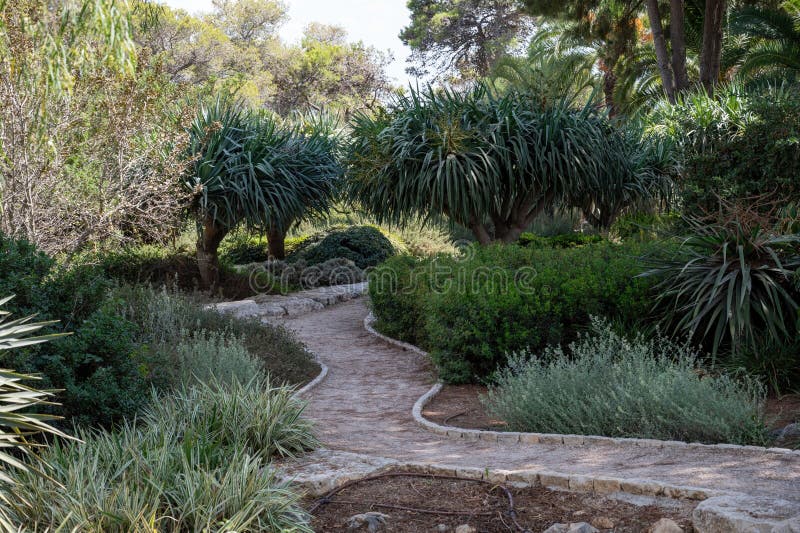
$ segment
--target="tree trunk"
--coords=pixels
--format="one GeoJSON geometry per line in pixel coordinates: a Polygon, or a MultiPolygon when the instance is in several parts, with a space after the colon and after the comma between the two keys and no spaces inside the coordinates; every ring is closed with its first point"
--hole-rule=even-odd
{"type": "Polygon", "coordinates": [[[703,27],[703,39],[700,60],[700,81],[708,93],[712,95],[715,86],[719,78],[722,47],[722,40],[723,20],[726,9],[726,0],[706,0],[703,27]]]}
{"type": "Polygon", "coordinates": [[[657,58],[657,62],[665,92],[670,103],[675,103],[675,93],[673,77],[672,73],[658,4],[658,0],[647,0],[647,11],[653,37],[653,42],[657,58]]]}
{"type": "Polygon", "coordinates": [[[285,249],[285,232],[276,227],[270,227],[267,233],[269,256],[273,259],[283,260],[286,256],[285,249]]]}
{"type": "Polygon", "coordinates": [[[198,239],[197,248],[197,260],[203,289],[210,289],[216,286],[219,282],[219,267],[218,248],[221,242],[227,234],[229,230],[217,226],[212,219],[207,218],[203,223],[202,232],[198,239]]]}
{"type": "Polygon", "coordinates": [[[602,69],[604,78],[603,83],[603,87],[605,103],[609,116],[614,117],[616,114],[616,106],[614,100],[614,94],[617,80],[612,68],[604,67],[602,69]]]}
{"type": "Polygon", "coordinates": [[[672,50],[672,70],[673,70],[676,93],[680,93],[689,87],[689,82],[686,64],[686,46],[685,23],[684,0],[670,0],[670,38],[672,50]]]}
{"type": "Polygon", "coordinates": [[[493,239],[486,227],[483,223],[477,221],[476,217],[471,217],[471,218],[468,224],[469,229],[470,229],[478,242],[482,245],[487,245],[492,243],[493,239]]]}

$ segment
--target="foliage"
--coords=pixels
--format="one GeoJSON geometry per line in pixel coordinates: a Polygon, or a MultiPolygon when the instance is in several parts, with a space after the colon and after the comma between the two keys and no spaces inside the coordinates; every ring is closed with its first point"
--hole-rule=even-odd
{"type": "Polygon", "coordinates": [[[541,102],[532,95],[514,90],[498,95],[481,83],[463,93],[452,90],[428,91],[396,99],[387,112],[371,117],[363,115],[355,119],[349,153],[348,196],[381,221],[400,223],[443,216],[470,229],[483,245],[493,241],[513,242],[540,213],[562,200],[577,204],[604,224],[635,199],[650,198],[654,193],[653,182],[660,183],[666,176],[660,161],[668,154],[661,145],[616,128],[593,107],[573,108],[566,102],[541,102]]]}
{"type": "Polygon", "coordinates": [[[616,237],[624,240],[631,239],[647,240],[668,237],[675,234],[681,223],[681,217],[676,211],[660,214],[634,213],[621,216],[612,227],[610,231],[616,237]]]}
{"type": "Polygon", "coordinates": [[[217,332],[210,333],[202,330],[191,333],[185,331],[183,340],[176,346],[173,356],[173,364],[167,367],[174,375],[173,380],[177,383],[188,385],[195,383],[209,383],[215,380],[222,384],[229,384],[233,382],[245,383],[258,376],[263,376],[263,364],[252,356],[244,346],[242,340],[217,332]]]}
{"type": "Polygon", "coordinates": [[[403,257],[389,260],[371,275],[370,290],[373,308],[382,332],[420,345],[429,350],[443,380],[455,383],[469,382],[485,378],[505,363],[506,354],[527,348],[536,351],[550,344],[565,344],[575,339],[579,331],[588,326],[590,315],[601,315],[628,325],[640,323],[646,319],[651,303],[648,292],[654,281],[634,277],[642,272],[640,255],[656,251],[661,246],[639,244],[617,245],[605,242],[574,248],[477,247],[469,249],[467,259],[439,257],[426,261],[417,261],[403,257]]]}
{"type": "Polygon", "coordinates": [[[346,259],[355,263],[359,268],[363,269],[376,266],[395,254],[396,250],[387,237],[378,229],[372,226],[363,225],[339,229],[333,229],[327,232],[325,236],[316,242],[308,240],[292,255],[292,259],[301,259],[313,265],[333,259],[346,259]]]}
{"type": "Polygon", "coordinates": [[[412,51],[411,61],[417,65],[411,71],[419,76],[433,72],[437,75],[457,73],[466,78],[478,78],[486,76],[501,56],[529,31],[532,21],[525,14],[518,2],[511,0],[469,0],[465,1],[443,0],[411,0],[406,4],[410,12],[411,23],[402,30],[399,37],[412,51]]]}
{"type": "Polygon", "coordinates": [[[744,57],[737,73],[739,79],[754,81],[780,83],[786,80],[796,81],[800,68],[800,3],[796,0],[786,0],[779,9],[757,6],[747,6],[733,13],[731,25],[733,33],[745,36],[748,40],[744,57]]]}
{"type": "Polygon", "coordinates": [[[75,252],[98,240],[128,241],[136,239],[165,240],[175,228],[182,200],[169,176],[179,168],[176,147],[183,141],[179,129],[167,116],[174,94],[157,69],[141,70],[131,35],[129,2],[108,0],[63,2],[54,7],[42,0],[27,2],[4,2],[0,11],[0,122],[0,224],[0,231],[18,238],[26,238],[47,252],[75,252]]]}
{"type": "Polygon", "coordinates": [[[220,246],[220,258],[223,263],[227,263],[235,265],[241,265],[268,261],[269,257],[266,238],[260,235],[254,235],[244,231],[238,231],[230,234],[222,242],[220,246]]]}
{"type": "Polygon", "coordinates": [[[519,245],[524,246],[538,248],[550,247],[555,248],[571,248],[602,242],[603,238],[599,235],[593,234],[587,234],[573,233],[558,235],[550,237],[544,237],[531,233],[526,232],[520,235],[519,245]]]}
{"type": "Polygon", "coordinates": [[[198,262],[204,283],[211,286],[217,279],[218,264],[217,249],[224,236],[241,224],[263,227],[268,233],[271,255],[283,259],[283,241],[290,226],[313,212],[325,212],[329,207],[341,171],[335,156],[335,141],[324,132],[316,131],[305,133],[296,128],[283,125],[273,116],[249,112],[237,104],[218,98],[212,104],[201,106],[190,128],[190,144],[187,156],[191,161],[190,169],[185,178],[184,187],[192,195],[191,206],[201,234],[198,243],[198,262]]]}
{"type": "MultiPolygon", "coordinates": [[[[27,438],[42,433],[47,433],[67,437],[48,423],[58,418],[48,414],[31,413],[30,409],[42,405],[51,405],[52,393],[27,386],[21,382],[37,380],[36,376],[20,374],[7,369],[0,369],[0,461],[3,465],[25,470],[27,467],[17,458],[9,454],[6,450],[28,451],[33,445],[27,438]]],[[[52,323],[49,322],[32,322],[32,316],[9,321],[9,312],[0,310],[0,350],[7,350],[44,343],[58,336],[56,334],[29,336],[52,323]]],[[[5,468],[0,468],[0,483],[13,483],[13,478],[8,475],[5,468]]],[[[0,306],[4,306],[13,297],[7,297],[0,300],[0,306]]],[[[0,507],[0,525],[4,525],[3,511],[0,507]]]]}
{"type": "Polygon", "coordinates": [[[540,355],[525,351],[511,358],[508,367],[499,373],[496,387],[491,388],[484,401],[492,414],[507,422],[510,430],[566,434],[597,435],[711,443],[766,444],[765,425],[762,408],[763,390],[755,381],[748,379],[738,381],[725,375],[714,376],[702,375],[698,366],[697,354],[685,345],[679,345],[660,337],[649,341],[640,336],[629,340],[616,334],[607,323],[594,320],[595,334],[583,336],[565,351],[561,347],[549,348],[540,355]]]}
{"type": "Polygon", "coordinates": [[[280,27],[287,19],[287,4],[274,0],[225,0],[214,2],[213,12],[198,16],[164,6],[160,10],[157,24],[144,24],[135,34],[137,43],[152,65],[161,65],[173,83],[180,84],[192,94],[223,94],[240,96],[254,107],[271,109],[285,116],[297,111],[327,108],[346,115],[354,110],[369,109],[392,88],[385,70],[391,58],[388,54],[359,42],[349,41],[346,32],[340,27],[313,23],[306,28],[299,44],[282,42],[278,34],[280,27]]]}
{"type": "Polygon", "coordinates": [[[300,417],[304,406],[292,397],[292,389],[270,388],[259,382],[227,388],[214,384],[194,387],[174,396],[155,397],[137,425],[129,422],[113,432],[79,432],[82,443],[57,442],[44,452],[47,477],[26,474],[18,476],[16,491],[8,495],[12,519],[26,530],[47,527],[89,531],[162,531],[166,532],[222,530],[255,531],[311,531],[296,495],[284,484],[277,481],[268,461],[273,456],[293,455],[316,445],[308,422],[300,417]]]}
{"type": "MultiPolygon", "coordinates": [[[[145,287],[129,287],[118,288],[113,298],[119,315],[136,325],[136,343],[148,350],[142,357],[150,361],[148,366],[152,369],[148,377],[150,381],[163,388],[174,388],[180,386],[182,377],[192,373],[192,365],[189,360],[183,366],[176,359],[176,346],[185,342],[189,352],[200,348],[192,347],[192,332],[205,332],[195,334],[206,338],[206,342],[215,339],[219,341],[219,356],[224,355],[224,347],[227,343],[241,358],[242,367],[250,365],[239,349],[244,347],[256,366],[263,369],[275,383],[287,383],[293,385],[305,383],[318,374],[319,368],[312,356],[287,329],[262,323],[255,319],[243,319],[204,308],[187,295],[145,287]]],[[[213,350],[209,353],[212,364],[217,355],[213,350]]]]}
{"type": "Polygon", "coordinates": [[[661,105],[648,117],[650,129],[674,139],[682,158],[682,168],[679,184],[685,211],[691,214],[716,211],[720,199],[726,201],[733,201],[767,193],[779,193],[783,201],[796,203],[800,198],[800,190],[796,177],[800,171],[800,95],[789,85],[750,92],[737,84],[718,88],[714,97],[702,92],[688,93],[679,98],[676,106],[661,105]]]}
{"type": "MultiPolygon", "coordinates": [[[[691,234],[684,240],[677,256],[660,262],[646,275],[661,277],[657,308],[661,309],[671,327],[693,339],[705,342],[715,356],[721,351],[735,354],[746,347],[756,351],[768,344],[785,344],[795,339],[798,316],[798,302],[793,280],[800,266],[800,235],[779,235],[752,211],[732,208],[726,218],[714,220],[693,218],[685,219],[691,234]]],[[[765,351],[760,357],[769,358],[771,353],[765,351]]]]}

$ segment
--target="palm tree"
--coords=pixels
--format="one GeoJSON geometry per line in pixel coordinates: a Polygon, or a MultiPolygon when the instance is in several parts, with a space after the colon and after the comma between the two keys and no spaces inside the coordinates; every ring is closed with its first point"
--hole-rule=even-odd
{"type": "Polygon", "coordinates": [[[191,206],[196,218],[199,235],[197,251],[201,277],[206,288],[216,284],[219,278],[218,246],[227,234],[242,223],[267,232],[271,256],[283,259],[285,234],[291,225],[314,212],[326,212],[334,195],[341,172],[336,156],[336,142],[327,132],[284,124],[271,114],[250,112],[235,103],[219,98],[209,105],[201,105],[190,127],[190,171],[183,184],[192,196],[191,206]]]}
{"type": "Polygon", "coordinates": [[[734,32],[746,38],[747,44],[737,75],[742,79],[759,82],[779,82],[787,79],[794,80],[800,70],[800,0],[786,0],[780,9],[770,9],[754,7],[744,8],[735,13],[732,22],[732,28],[734,32]]]}

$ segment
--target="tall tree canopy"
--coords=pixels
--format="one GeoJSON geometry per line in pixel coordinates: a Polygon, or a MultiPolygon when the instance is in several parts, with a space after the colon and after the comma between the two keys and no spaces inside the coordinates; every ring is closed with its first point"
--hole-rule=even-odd
{"type": "Polygon", "coordinates": [[[527,16],[517,0],[409,0],[407,6],[411,13],[411,23],[400,32],[400,39],[412,49],[413,67],[409,69],[413,74],[426,75],[433,71],[437,73],[457,73],[463,77],[470,78],[486,76],[499,58],[515,43],[524,39],[532,26],[532,20],[527,16]]]}

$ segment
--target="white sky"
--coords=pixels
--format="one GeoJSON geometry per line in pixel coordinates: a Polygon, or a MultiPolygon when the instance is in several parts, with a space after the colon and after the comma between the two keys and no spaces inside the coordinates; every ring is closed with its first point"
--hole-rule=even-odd
{"type": "MultiPolygon", "coordinates": [[[[409,49],[403,45],[398,36],[401,30],[409,21],[409,13],[406,7],[406,0],[284,0],[289,7],[289,20],[280,30],[281,37],[287,42],[293,43],[299,41],[304,28],[311,22],[316,22],[341,26],[345,28],[351,41],[360,41],[384,51],[390,50],[395,58],[388,70],[395,83],[407,86],[409,79],[405,71],[407,58],[410,53],[409,49]]],[[[211,11],[211,0],[160,0],[170,6],[183,9],[192,14],[211,11]]]]}

